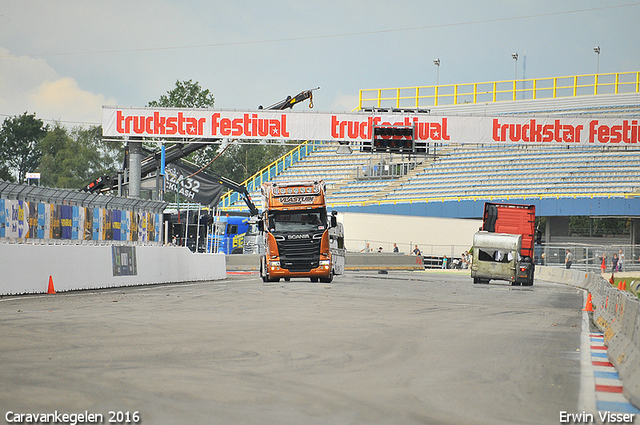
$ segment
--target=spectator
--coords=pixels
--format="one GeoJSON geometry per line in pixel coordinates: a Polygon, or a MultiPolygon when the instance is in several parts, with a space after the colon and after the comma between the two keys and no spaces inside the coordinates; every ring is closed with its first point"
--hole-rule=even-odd
{"type": "Polygon", "coordinates": [[[370,243],[366,243],[365,249],[364,247],[360,252],[364,252],[367,253],[371,252],[370,243]]]}
{"type": "Polygon", "coordinates": [[[379,247],[377,251],[378,253],[382,253],[383,252],[383,248],[381,247],[379,247]]]}
{"type": "Polygon", "coordinates": [[[623,271],[624,259],[624,254],[622,250],[619,250],[619,252],[618,271],[622,272],[623,271]]]}
{"type": "Polygon", "coordinates": [[[566,269],[570,269],[573,261],[573,255],[569,249],[567,249],[566,252],[565,261],[566,269]]]}
{"type": "Polygon", "coordinates": [[[612,273],[618,271],[618,257],[616,253],[613,254],[612,263],[612,273]]]}
{"type": "Polygon", "coordinates": [[[415,247],[413,251],[412,252],[413,255],[421,256],[421,252],[418,247],[418,245],[415,245],[415,247]]]}
{"type": "Polygon", "coordinates": [[[606,254],[604,251],[602,255],[601,272],[604,274],[606,270],[606,254]]]}
{"type": "Polygon", "coordinates": [[[394,253],[398,253],[399,251],[398,247],[397,246],[395,242],[393,245],[393,251],[394,253]]]}
{"type": "Polygon", "coordinates": [[[442,260],[442,269],[447,269],[447,264],[448,260],[446,255],[445,255],[442,260]]]}

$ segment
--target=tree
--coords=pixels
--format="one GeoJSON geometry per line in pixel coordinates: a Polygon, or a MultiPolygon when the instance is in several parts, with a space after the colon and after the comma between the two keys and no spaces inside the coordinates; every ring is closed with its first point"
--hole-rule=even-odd
{"type": "MultiPolygon", "coordinates": [[[[232,143],[217,160],[210,165],[207,169],[217,174],[228,178],[239,183],[242,182],[257,172],[282,156],[291,148],[281,143],[272,143],[266,144],[255,142],[256,143],[244,144],[232,143]]],[[[218,154],[212,149],[206,149],[201,152],[196,152],[196,163],[208,164],[218,154]]]]}
{"type": "MultiPolygon", "coordinates": [[[[239,183],[245,180],[252,175],[286,153],[289,149],[285,144],[273,143],[265,144],[256,142],[242,145],[235,143],[228,147],[220,157],[206,168],[212,172],[228,178],[239,183]]],[[[198,82],[189,81],[176,81],[176,87],[164,95],[160,96],[159,100],[147,103],[149,107],[214,107],[214,98],[208,89],[204,91],[198,82]]],[[[221,148],[218,144],[205,147],[189,155],[188,160],[200,165],[208,164],[218,156],[221,148]]],[[[146,143],[147,147],[157,149],[157,146],[150,146],[146,143]]],[[[171,199],[170,195],[164,199],[171,199]]]]}
{"type": "Polygon", "coordinates": [[[47,134],[40,144],[42,158],[38,169],[42,174],[42,184],[49,186],[63,188],[79,188],[100,175],[111,174],[118,168],[118,161],[122,159],[121,143],[113,142],[102,142],[101,137],[102,132],[100,126],[85,128],[78,127],[71,130],[56,124],[47,134]]]}
{"type": "Polygon", "coordinates": [[[0,130],[0,163],[3,164],[0,168],[0,177],[6,178],[16,174],[19,182],[23,182],[27,172],[35,171],[40,161],[42,153],[39,147],[39,142],[45,137],[48,127],[45,127],[42,121],[36,118],[34,114],[29,114],[26,112],[22,115],[5,119],[0,130]]]}
{"type": "Polygon", "coordinates": [[[192,82],[191,79],[187,81],[176,81],[176,87],[172,90],[168,91],[166,95],[161,95],[158,101],[152,101],[148,103],[148,107],[172,107],[185,108],[210,107],[214,107],[214,98],[212,93],[207,89],[203,91],[198,82],[192,82]]]}

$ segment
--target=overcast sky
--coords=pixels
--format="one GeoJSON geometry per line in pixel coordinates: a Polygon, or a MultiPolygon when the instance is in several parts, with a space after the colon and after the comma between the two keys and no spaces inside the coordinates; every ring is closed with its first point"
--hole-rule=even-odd
{"type": "MultiPolygon", "coordinates": [[[[321,87],[314,95],[315,111],[348,111],[357,106],[359,89],[436,84],[435,58],[440,58],[439,83],[448,84],[513,79],[516,65],[510,54],[518,52],[518,78],[534,78],[596,73],[597,57],[592,48],[601,46],[599,72],[640,71],[640,2],[579,0],[397,1],[362,0],[320,1],[286,0],[274,1],[156,0],[152,1],[0,0],[0,120],[27,111],[44,120],[55,119],[66,123],[102,123],[102,105],[143,106],[175,87],[176,80],[194,80],[214,94],[217,109],[254,109],[261,105],[268,105],[306,89],[321,87]]],[[[295,109],[308,108],[306,103],[295,109]]]]}

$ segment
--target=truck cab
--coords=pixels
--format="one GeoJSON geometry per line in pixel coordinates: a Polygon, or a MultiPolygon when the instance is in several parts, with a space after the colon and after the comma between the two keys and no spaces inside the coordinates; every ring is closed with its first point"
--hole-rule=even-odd
{"type": "Polygon", "coordinates": [[[289,280],[293,277],[308,277],[313,282],[332,282],[335,270],[330,243],[329,229],[338,226],[335,216],[327,214],[325,199],[325,186],[323,181],[311,181],[309,182],[271,182],[263,184],[262,191],[264,210],[262,214],[262,230],[264,239],[265,253],[261,257],[260,272],[264,281],[277,281],[281,278],[289,280]]]}
{"type": "Polygon", "coordinates": [[[534,281],[535,267],[533,262],[535,231],[535,205],[530,205],[486,202],[484,206],[483,223],[482,230],[490,233],[501,234],[517,235],[521,236],[521,241],[519,253],[520,257],[518,264],[517,273],[515,279],[511,284],[516,285],[532,286],[534,281]]]}

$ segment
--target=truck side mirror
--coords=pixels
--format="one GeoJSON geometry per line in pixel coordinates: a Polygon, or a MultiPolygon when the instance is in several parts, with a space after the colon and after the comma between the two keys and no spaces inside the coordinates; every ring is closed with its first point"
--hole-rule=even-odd
{"type": "Polygon", "coordinates": [[[264,221],[261,219],[259,219],[258,222],[258,230],[261,232],[265,231],[264,230],[264,221]]]}
{"type": "Polygon", "coordinates": [[[333,211],[330,217],[330,227],[335,228],[333,227],[337,227],[337,212],[333,211]]]}

